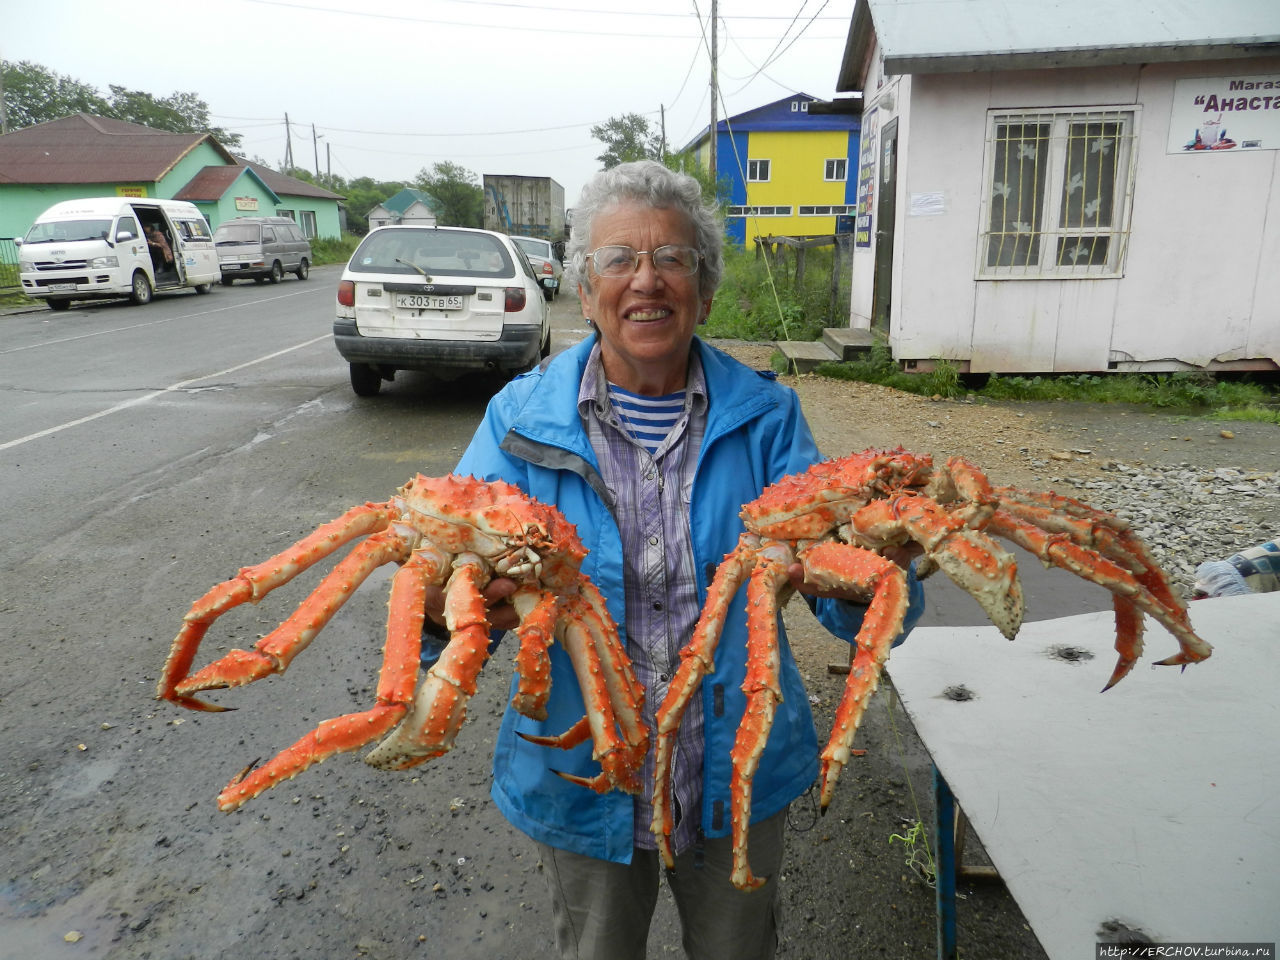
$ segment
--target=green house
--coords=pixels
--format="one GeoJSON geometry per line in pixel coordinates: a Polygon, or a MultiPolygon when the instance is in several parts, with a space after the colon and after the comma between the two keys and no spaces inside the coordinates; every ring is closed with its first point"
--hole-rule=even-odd
{"type": "Polygon", "coordinates": [[[81,113],[0,135],[0,238],[22,237],[40,213],[59,201],[97,196],[150,197],[193,201],[213,227],[237,216],[283,215],[293,218],[309,237],[340,237],[342,224],[341,195],[233,155],[209,134],[161,132],[141,125],[81,113]]]}

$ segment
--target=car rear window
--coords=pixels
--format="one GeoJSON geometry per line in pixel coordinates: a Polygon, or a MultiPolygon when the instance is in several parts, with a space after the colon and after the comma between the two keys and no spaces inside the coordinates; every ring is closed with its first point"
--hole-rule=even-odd
{"type": "Polygon", "coordinates": [[[214,235],[215,242],[258,242],[261,235],[261,227],[257,224],[224,223],[218,226],[214,235]]]}
{"type": "Polygon", "coordinates": [[[439,230],[391,230],[373,232],[362,242],[349,262],[348,269],[354,272],[420,274],[424,271],[430,274],[479,277],[511,278],[516,270],[505,246],[496,238],[487,234],[439,230]]]}

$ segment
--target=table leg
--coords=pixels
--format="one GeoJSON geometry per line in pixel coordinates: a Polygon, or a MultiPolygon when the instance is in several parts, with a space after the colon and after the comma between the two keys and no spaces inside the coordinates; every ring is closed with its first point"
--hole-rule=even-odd
{"type": "Polygon", "coordinates": [[[955,797],[935,764],[933,771],[935,802],[935,824],[936,852],[935,875],[937,941],[937,960],[956,960],[957,955],[955,823],[955,797]]]}

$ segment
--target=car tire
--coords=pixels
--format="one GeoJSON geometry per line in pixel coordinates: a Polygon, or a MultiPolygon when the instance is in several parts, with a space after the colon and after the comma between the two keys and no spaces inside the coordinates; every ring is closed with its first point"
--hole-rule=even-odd
{"type": "Polygon", "coordinates": [[[540,347],[540,358],[545,359],[551,355],[551,336],[549,325],[546,334],[540,347]]]}
{"type": "Polygon", "coordinates": [[[284,272],[282,266],[279,261],[275,261],[272,265],[270,274],[268,278],[270,283],[277,284],[281,281],[284,272]]]}
{"type": "Polygon", "coordinates": [[[228,287],[232,286],[234,283],[234,278],[225,276],[221,278],[221,284],[228,287]]]}
{"type": "Polygon", "coordinates": [[[49,308],[55,311],[65,311],[69,309],[71,301],[68,299],[49,299],[47,301],[49,308]]]}
{"type": "Polygon", "coordinates": [[[151,302],[153,293],[150,281],[143,271],[139,270],[134,273],[132,280],[132,288],[130,296],[131,302],[136,305],[144,305],[151,302]]]}
{"type": "Polygon", "coordinates": [[[376,396],[379,392],[383,378],[379,370],[371,365],[351,362],[350,366],[350,380],[353,391],[357,396],[366,397],[376,396]]]}
{"type": "Polygon", "coordinates": [[[198,294],[207,294],[210,292],[212,284],[210,283],[196,284],[194,288],[198,294]]]}
{"type": "Polygon", "coordinates": [[[309,263],[305,258],[300,261],[299,269],[294,273],[299,280],[306,280],[309,275],[309,263]]]}

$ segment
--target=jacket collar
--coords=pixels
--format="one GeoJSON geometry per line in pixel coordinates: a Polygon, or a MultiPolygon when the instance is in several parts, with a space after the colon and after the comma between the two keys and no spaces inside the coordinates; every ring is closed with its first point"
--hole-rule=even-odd
{"type": "MultiPolygon", "coordinates": [[[[577,344],[554,357],[541,371],[512,427],[514,431],[534,442],[563,447],[593,463],[595,459],[581,422],[576,402],[579,386],[595,339],[587,336],[577,344]]],[[[695,337],[692,344],[702,362],[709,400],[706,442],[773,408],[777,404],[774,394],[763,382],[772,374],[761,374],[760,379],[742,376],[742,366],[726,354],[695,337]]]]}

